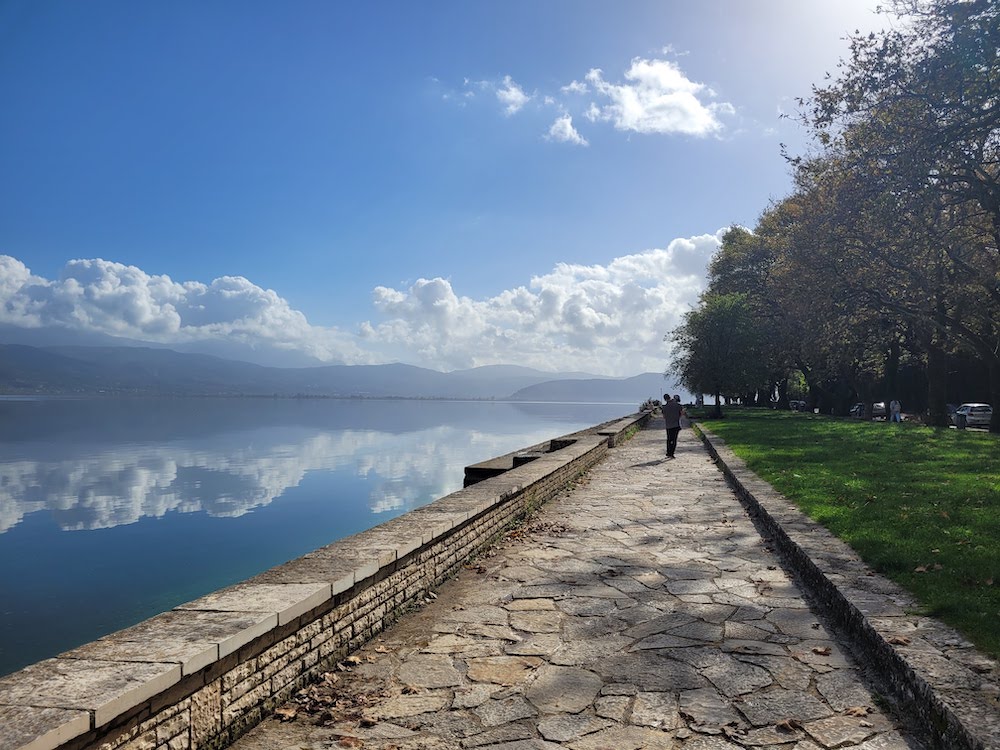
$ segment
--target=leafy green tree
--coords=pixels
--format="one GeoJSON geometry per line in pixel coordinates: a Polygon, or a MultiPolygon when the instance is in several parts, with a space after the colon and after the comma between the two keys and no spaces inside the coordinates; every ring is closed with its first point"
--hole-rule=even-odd
{"type": "MultiPolygon", "coordinates": [[[[884,242],[868,243],[868,250],[884,249],[873,257],[872,268],[881,263],[895,272],[894,294],[882,294],[883,309],[911,319],[925,333],[930,381],[936,382],[942,354],[957,345],[977,353],[990,370],[991,400],[1000,404],[1000,222],[1000,42],[1000,5],[992,0],[895,0],[890,7],[906,21],[885,33],[852,38],[851,55],[834,81],[815,91],[805,118],[828,160],[837,163],[860,189],[842,208],[873,198],[865,207],[880,209],[884,242]]],[[[991,430],[1000,432],[1000,410],[996,410],[991,430]]],[[[932,414],[943,400],[931,394],[932,414]]]]}
{"type": "Polygon", "coordinates": [[[764,386],[768,370],[759,355],[762,339],[762,333],[745,294],[704,294],[699,307],[687,313],[682,324],[672,332],[670,337],[675,348],[670,370],[691,393],[708,393],[715,397],[715,416],[721,416],[721,397],[752,392],[764,386]]]}
{"type": "Polygon", "coordinates": [[[754,231],[738,226],[731,227],[723,236],[721,246],[710,263],[708,293],[713,294],[743,294],[760,331],[758,357],[768,370],[765,384],[757,392],[756,402],[761,405],[762,395],[770,406],[772,394],[777,393],[779,409],[787,407],[789,374],[795,367],[799,352],[796,326],[777,302],[773,287],[773,276],[781,255],[781,247],[774,242],[775,236],[766,230],[775,219],[775,211],[771,209],[763,215],[754,231]]]}

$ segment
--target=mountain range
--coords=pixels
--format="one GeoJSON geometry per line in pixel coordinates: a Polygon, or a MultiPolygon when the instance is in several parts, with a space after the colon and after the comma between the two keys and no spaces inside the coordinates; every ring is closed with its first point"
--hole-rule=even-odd
{"type": "Polygon", "coordinates": [[[460,398],[526,401],[567,401],[636,403],[659,395],[671,385],[660,373],[647,373],[629,378],[608,378],[585,373],[550,373],[519,366],[495,365],[445,373],[405,364],[316,366],[291,368],[272,367],[209,355],[138,346],[96,346],[0,344],[0,394],[179,396],[286,396],[365,398],[460,398]]]}

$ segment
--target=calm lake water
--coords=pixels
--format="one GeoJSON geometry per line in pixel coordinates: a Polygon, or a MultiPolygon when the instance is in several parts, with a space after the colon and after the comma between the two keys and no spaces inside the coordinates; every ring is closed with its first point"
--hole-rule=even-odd
{"type": "Polygon", "coordinates": [[[214,399],[114,400],[0,399],[0,675],[122,628],[376,524],[461,488],[464,466],[633,412],[635,404],[520,404],[485,402],[214,399]]]}

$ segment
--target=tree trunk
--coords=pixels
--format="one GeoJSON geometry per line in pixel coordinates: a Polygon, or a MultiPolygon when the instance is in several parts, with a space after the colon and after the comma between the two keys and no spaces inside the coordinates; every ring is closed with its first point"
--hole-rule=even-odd
{"type": "Polygon", "coordinates": [[[932,340],[927,348],[928,405],[929,409],[928,424],[940,427],[946,427],[950,424],[946,406],[947,372],[947,364],[945,355],[936,341],[932,340]]]}
{"type": "Polygon", "coordinates": [[[788,378],[786,377],[776,383],[777,394],[778,394],[777,408],[787,410],[789,405],[788,392],[788,378]]]}
{"type": "Polygon", "coordinates": [[[884,394],[887,407],[890,400],[899,398],[899,378],[900,344],[898,338],[894,335],[890,343],[885,365],[885,376],[884,380],[885,392],[884,394]]]}
{"type": "Polygon", "coordinates": [[[720,393],[717,389],[714,394],[715,402],[715,406],[713,412],[713,416],[716,418],[721,418],[723,414],[721,406],[721,397],[720,393]]]}
{"type": "Polygon", "coordinates": [[[990,433],[1000,433],[1000,360],[994,358],[990,364],[990,386],[991,402],[993,406],[993,411],[989,428],[990,433]]]}

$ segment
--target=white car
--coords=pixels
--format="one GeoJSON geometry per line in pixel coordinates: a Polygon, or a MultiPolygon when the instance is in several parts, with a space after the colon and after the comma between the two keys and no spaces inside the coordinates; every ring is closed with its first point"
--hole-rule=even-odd
{"type": "Polygon", "coordinates": [[[955,413],[951,417],[953,422],[958,425],[960,416],[964,416],[966,426],[972,426],[987,427],[990,425],[993,410],[991,405],[982,403],[966,403],[959,406],[955,413]]]}

